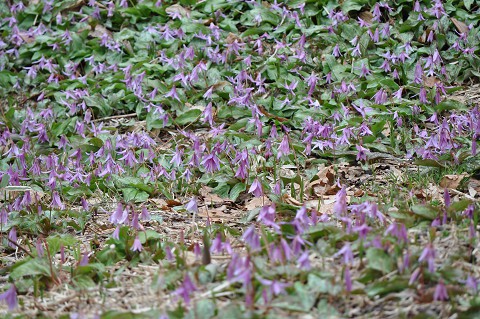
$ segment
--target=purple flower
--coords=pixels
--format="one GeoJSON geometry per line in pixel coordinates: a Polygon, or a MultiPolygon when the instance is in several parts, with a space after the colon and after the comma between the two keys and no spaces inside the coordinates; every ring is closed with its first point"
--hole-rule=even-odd
{"type": "Polygon", "coordinates": [[[208,173],[212,173],[219,170],[220,168],[220,162],[218,158],[214,153],[205,155],[203,160],[201,163],[205,168],[205,169],[208,173]]]}
{"type": "Polygon", "coordinates": [[[181,101],[177,93],[176,88],[175,86],[172,86],[171,90],[164,95],[164,96],[168,98],[169,97],[173,98],[179,101],[180,103],[181,101]]]}
{"type": "Polygon", "coordinates": [[[143,249],[143,247],[140,241],[138,236],[137,235],[130,250],[135,251],[141,252],[143,249]]]}
{"type": "Polygon", "coordinates": [[[264,225],[273,227],[274,229],[278,231],[280,230],[280,226],[276,223],[275,224],[276,211],[275,206],[273,203],[271,206],[267,205],[262,207],[259,214],[258,219],[258,221],[262,222],[264,225]]]}
{"type": "Polygon", "coordinates": [[[10,240],[8,244],[11,248],[16,248],[17,238],[17,234],[15,226],[14,228],[13,226],[9,233],[8,238],[10,240]]]}
{"type": "Polygon", "coordinates": [[[128,210],[123,208],[122,202],[117,204],[117,208],[115,211],[110,217],[110,222],[112,222],[114,224],[123,224],[126,220],[128,216],[128,210]]]}
{"type": "Polygon", "coordinates": [[[79,266],[84,266],[88,265],[89,261],[88,253],[86,252],[84,252],[82,256],[82,259],[80,261],[79,266]]]}
{"type": "Polygon", "coordinates": [[[117,225],[117,226],[112,234],[112,238],[117,239],[115,240],[119,240],[120,226],[121,225],[117,225]]]}
{"type": "Polygon", "coordinates": [[[52,200],[51,205],[53,208],[57,208],[61,210],[63,210],[65,209],[65,205],[63,204],[61,200],[58,192],[56,191],[55,190],[52,194],[52,200]]]}
{"type": "Polygon", "coordinates": [[[360,75],[361,78],[366,78],[366,76],[371,74],[371,71],[367,68],[363,62],[362,62],[360,70],[361,70],[360,75]]]}
{"type": "Polygon", "coordinates": [[[248,192],[249,193],[254,193],[252,194],[256,197],[260,197],[263,196],[263,192],[262,185],[258,179],[259,178],[255,178],[255,179],[252,184],[248,192]]]}
{"type": "Polygon", "coordinates": [[[186,210],[195,214],[198,213],[198,206],[197,202],[196,197],[192,197],[192,198],[187,204],[185,207],[186,210]]]}
{"type": "Polygon", "coordinates": [[[0,295],[0,301],[5,301],[6,305],[7,304],[10,311],[14,310],[18,305],[17,294],[16,288],[14,284],[12,284],[8,290],[1,294],[0,295]]]}
{"type": "Polygon", "coordinates": [[[352,290],[352,283],[350,271],[349,266],[345,266],[344,276],[345,286],[346,291],[349,292],[352,290]]]}
{"type": "Polygon", "coordinates": [[[191,277],[187,274],[186,274],[183,281],[181,285],[178,289],[175,290],[175,294],[176,294],[182,297],[184,301],[187,306],[190,302],[190,294],[197,290],[197,289],[190,278],[191,277]]]}
{"type": "Polygon", "coordinates": [[[281,282],[276,280],[270,280],[259,277],[258,278],[258,279],[262,285],[269,287],[269,289],[273,296],[274,295],[278,295],[285,292],[285,288],[290,286],[290,284],[281,282]]]}
{"type": "Polygon", "coordinates": [[[297,267],[303,270],[308,270],[312,267],[311,266],[309,258],[309,253],[308,251],[304,251],[297,260],[297,267]]]}
{"type": "Polygon", "coordinates": [[[465,283],[467,287],[468,287],[472,290],[473,294],[477,294],[478,288],[478,280],[473,277],[469,275],[465,283]]]}
{"type": "Polygon", "coordinates": [[[40,239],[37,239],[36,244],[36,248],[37,254],[41,259],[44,255],[44,249],[42,245],[42,243],[40,239]]]}
{"type": "Polygon", "coordinates": [[[442,279],[436,286],[434,294],[434,300],[437,301],[443,301],[448,300],[448,293],[446,287],[443,282],[442,279]]]}
{"type": "Polygon", "coordinates": [[[416,84],[422,84],[423,82],[423,70],[422,66],[420,62],[417,62],[416,67],[415,65],[414,80],[413,82],[416,84]]]}
{"type": "Polygon", "coordinates": [[[140,216],[141,220],[143,221],[147,221],[151,219],[151,218],[146,206],[143,206],[142,209],[140,216]]]}
{"type": "Polygon", "coordinates": [[[175,258],[171,248],[169,247],[171,246],[166,246],[165,248],[165,252],[167,260],[169,261],[173,261],[175,258]]]}
{"type": "Polygon", "coordinates": [[[444,199],[445,207],[448,208],[450,206],[451,200],[449,192],[447,188],[445,188],[444,191],[444,199]]]}
{"type": "Polygon", "coordinates": [[[280,159],[283,155],[287,155],[290,154],[290,150],[288,138],[288,135],[285,134],[279,146],[277,155],[277,159],[280,159]]]}
{"type": "Polygon", "coordinates": [[[410,267],[410,253],[407,251],[406,251],[403,256],[403,261],[401,266],[400,267],[399,271],[402,273],[407,269],[410,267]]]}
{"type": "Polygon", "coordinates": [[[336,257],[342,254],[343,258],[343,263],[345,264],[349,264],[354,261],[353,260],[354,258],[349,241],[333,256],[336,257]]]}
{"type": "Polygon", "coordinates": [[[356,158],[357,161],[366,161],[367,159],[367,151],[369,150],[360,145],[356,145],[357,150],[358,152],[356,158]]]}
{"type": "Polygon", "coordinates": [[[252,251],[256,251],[260,249],[260,239],[259,235],[255,232],[255,227],[252,225],[246,230],[242,236],[242,241],[243,239],[248,246],[249,246],[252,251]]]}
{"type": "Polygon", "coordinates": [[[177,147],[173,157],[172,158],[170,162],[171,163],[175,165],[173,166],[179,167],[182,163],[182,156],[184,152],[184,150],[177,147]]]}
{"type": "Polygon", "coordinates": [[[373,97],[375,101],[376,104],[382,104],[387,102],[388,98],[386,91],[382,89],[380,89],[373,97]]]}
{"type": "Polygon", "coordinates": [[[391,235],[397,238],[399,244],[400,243],[402,242],[407,243],[408,241],[407,231],[405,225],[400,223],[392,223],[387,229],[384,234],[385,235],[391,235]]]}
{"type": "Polygon", "coordinates": [[[422,103],[426,104],[428,102],[427,97],[427,93],[425,87],[421,87],[420,89],[419,96],[419,101],[422,103]]]}
{"type": "Polygon", "coordinates": [[[411,275],[409,281],[409,285],[411,285],[415,282],[416,282],[419,277],[421,273],[421,269],[420,267],[416,269],[411,275]]]}
{"type": "Polygon", "coordinates": [[[420,261],[418,262],[427,262],[429,271],[434,273],[435,269],[435,259],[436,253],[433,244],[429,243],[423,250],[421,255],[418,260],[420,261]]]}
{"type": "Polygon", "coordinates": [[[334,213],[338,216],[340,216],[346,213],[347,211],[347,203],[346,188],[343,186],[341,190],[336,194],[336,201],[333,208],[334,213]]]}

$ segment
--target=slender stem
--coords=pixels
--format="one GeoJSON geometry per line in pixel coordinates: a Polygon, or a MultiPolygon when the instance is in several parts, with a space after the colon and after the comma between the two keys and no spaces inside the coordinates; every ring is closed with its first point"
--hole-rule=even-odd
{"type": "Polygon", "coordinates": [[[7,240],[18,248],[24,252],[29,256],[32,258],[35,258],[35,256],[34,256],[27,250],[23,247],[19,245],[15,242],[9,238],[7,236],[6,238],[7,240]]]}

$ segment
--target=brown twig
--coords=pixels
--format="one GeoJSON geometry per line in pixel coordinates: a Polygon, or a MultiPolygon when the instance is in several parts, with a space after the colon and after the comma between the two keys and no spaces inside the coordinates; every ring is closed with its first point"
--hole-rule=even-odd
{"type": "Polygon", "coordinates": [[[13,244],[18,248],[24,252],[32,258],[35,258],[30,252],[23,247],[19,245],[15,242],[9,238],[7,236],[7,240],[11,243],[13,244]]]}
{"type": "Polygon", "coordinates": [[[115,119],[128,118],[137,116],[137,114],[135,113],[130,113],[132,114],[127,114],[117,115],[106,117],[95,119],[91,122],[96,122],[112,120],[115,119]]]}

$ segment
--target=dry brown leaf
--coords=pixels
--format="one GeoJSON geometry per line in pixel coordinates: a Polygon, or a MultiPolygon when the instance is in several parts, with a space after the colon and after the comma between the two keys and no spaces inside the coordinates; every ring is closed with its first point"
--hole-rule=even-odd
{"type": "Polygon", "coordinates": [[[357,197],[362,197],[365,193],[364,191],[360,189],[356,189],[354,192],[354,196],[357,197]]]}
{"type": "Polygon", "coordinates": [[[231,200],[221,198],[221,197],[214,193],[212,188],[207,186],[202,186],[199,191],[200,195],[204,197],[205,204],[209,205],[212,204],[218,204],[226,202],[231,200]]]}
{"type": "Polygon", "coordinates": [[[320,196],[325,194],[335,183],[334,177],[335,178],[333,166],[328,166],[316,174],[318,178],[310,183],[306,186],[305,193],[309,194],[311,189],[313,192],[316,196],[320,196]]]}
{"type": "Polygon", "coordinates": [[[22,39],[23,41],[27,43],[31,43],[35,41],[35,36],[33,34],[26,32],[19,31],[18,34],[22,39]]]}
{"type": "Polygon", "coordinates": [[[331,186],[325,191],[326,196],[327,195],[336,195],[341,188],[340,188],[338,184],[335,184],[331,186]]]}
{"type": "Polygon", "coordinates": [[[434,87],[437,83],[441,83],[441,81],[434,76],[426,77],[424,75],[423,80],[424,84],[426,87],[430,87],[430,88],[434,87]]]}
{"type": "Polygon", "coordinates": [[[245,209],[248,211],[267,205],[271,205],[271,201],[265,196],[262,197],[255,197],[248,201],[245,205],[245,209]]]}
{"type": "Polygon", "coordinates": [[[181,15],[183,17],[189,17],[190,15],[190,10],[187,9],[178,4],[174,4],[166,8],[165,11],[168,13],[177,13],[181,15]]]}
{"type": "Polygon", "coordinates": [[[382,129],[382,133],[385,137],[389,137],[391,133],[390,126],[387,122],[384,126],[383,131],[382,129]]]}
{"type": "Polygon", "coordinates": [[[461,33],[468,33],[469,29],[467,25],[465,23],[458,20],[452,17],[451,20],[455,26],[457,30],[461,33]]]}
{"type": "MultiPolygon", "coordinates": [[[[333,214],[333,208],[336,202],[336,198],[335,194],[330,196],[325,196],[320,200],[310,200],[305,202],[306,207],[309,209],[316,209],[318,208],[319,213],[326,214],[333,214]]],[[[351,198],[352,197],[347,195],[347,203],[350,203],[351,198]]]]}
{"type": "Polygon", "coordinates": [[[474,197],[480,193],[480,180],[479,180],[472,178],[471,178],[468,183],[468,189],[470,196],[474,197]]]}
{"type": "Polygon", "coordinates": [[[94,30],[89,32],[89,36],[97,38],[101,38],[106,34],[110,37],[108,38],[113,38],[112,32],[111,32],[101,24],[96,24],[94,30]]]}
{"type": "Polygon", "coordinates": [[[287,194],[285,194],[284,193],[283,198],[286,203],[298,206],[302,206],[303,204],[294,198],[287,194]]]}
{"type": "Polygon", "coordinates": [[[457,175],[446,175],[442,178],[440,182],[440,186],[444,188],[457,189],[460,184],[464,178],[468,176],[468,174],[464,173],[463,174],[457,175]]]}
{"type": "Polygon", "coordinates": [[[222,205],[222,206],[215,208],[201,209],[198,214],[199,218],[200,217],[206,218],[209,217],[211,222],[222,222],[224,221],[232,218],[232,214],[226,212],[228,209],[226,205],[222,205]]]}
{"type": "Polygon", "coordinates": [[[426,199],[427,197],[423,189],[416,189],[414,190],[413,191],[414,195],[419,199],[426,199]]]}
{"type": "Polygon", "coordinates": [[[239,43],[243,42],[243,40],[239,37],[233,33],[230,32],[227,36],[225,41],[227,42],[225,43],[231,44],[235,42],[235,40],[239,43]]]}
{"type": "Polygon", "coordinates": [[[428,28],[423,32],[423,34],[418,38],[418,42],[422,43],[426,43],[428,38],[430,35],[430,33],[433,33],[432,35],[434,36],[434,31],[432,29],[428,28]]]}
{"type": "Polygon", "coordinates": [[[368,11],[364,11],[360,13],[359,16],[361,19],[369,24],[371,24],[372,23],[373,15],[371,12],[368,11]]]}
{"type": "Polygon", "coordinates": [[[166,202],[167,206],[171,207],[180,206],[182,205],[182,203],[176,200],[168,200],[167,198],[166,202]]]}

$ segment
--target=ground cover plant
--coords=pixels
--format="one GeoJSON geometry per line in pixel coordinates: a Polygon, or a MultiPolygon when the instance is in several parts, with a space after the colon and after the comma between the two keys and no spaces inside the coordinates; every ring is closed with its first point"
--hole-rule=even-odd
{"type": "Polygon", "coordinates": [[[480,309],[478,286],[480,278],[478,234],[480,186],[480,160],[477,150],[480,128],[479,98],[479,1],[425,1],[313,0],[269,1],[208,0],[202,1],[8,0],[0,2],[0,315],[7,318],[399,318],[476,318],[480,309]]]}

